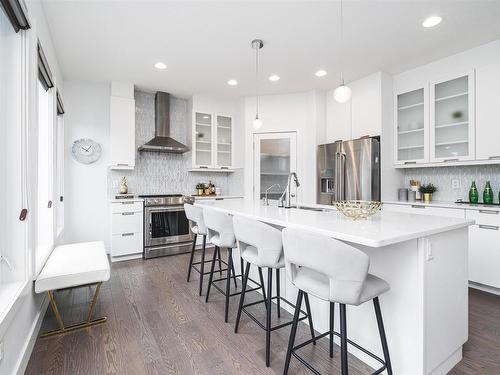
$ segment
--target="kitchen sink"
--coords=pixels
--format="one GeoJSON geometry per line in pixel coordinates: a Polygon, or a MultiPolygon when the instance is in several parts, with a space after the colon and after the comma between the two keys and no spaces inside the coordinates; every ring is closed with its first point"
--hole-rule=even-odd
{"type": "Polygon", "coordinates": [[[322,208],[308,206],[292,205],[291,208],[295,208],[296,209],[312,211],[321,212],[329,212],[333,210],[322,208]]]}

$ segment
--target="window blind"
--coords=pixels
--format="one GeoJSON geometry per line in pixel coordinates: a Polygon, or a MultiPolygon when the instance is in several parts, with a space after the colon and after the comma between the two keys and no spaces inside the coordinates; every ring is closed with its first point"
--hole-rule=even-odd
{"type": "Polygon", "coordinates": [[[54,84],[51,71],[49,65],[42,48],[42,47],[39,41],[38,46],[38,65],[39,79],[42,85],[46,91],[50,88],[54,87],[54,84]]]}
{"type": "Polygon", "coordinates": [[[28,21],[27,15],[26,8],[23,0],[0,0],[0,5],[4,10],[12,25],[16,33],[20,30],[26,30],[30,28],[29,19],[28,21]]]}
{"type": "Polygon", "coordinates": [[[58,90],[56,91],[57,109],[57,115],[63,115],[65,112],[64,107],[61,96],[60,95],[58,90]]]}

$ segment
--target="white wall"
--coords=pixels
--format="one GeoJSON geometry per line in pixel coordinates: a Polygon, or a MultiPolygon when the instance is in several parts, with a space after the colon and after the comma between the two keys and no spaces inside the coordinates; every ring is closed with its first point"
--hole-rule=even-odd
{"type": "Polygon", "coordinates": [[[107,248],[109,249],[110,229],[107,188],[107,171],[109,163],[109,112],[110,90],[109,84],[90,83],[78,81],[65,81],[65,160],[65,200],[66,204],[65,223],[65,242],[69,243],[74,242],[104,240],[107,248]],[[102,157],[95,163],[87,165],[76,162],[71,155],[71,148],[73,141],[82,138],[91,138],[102,145],[102,157]]]}

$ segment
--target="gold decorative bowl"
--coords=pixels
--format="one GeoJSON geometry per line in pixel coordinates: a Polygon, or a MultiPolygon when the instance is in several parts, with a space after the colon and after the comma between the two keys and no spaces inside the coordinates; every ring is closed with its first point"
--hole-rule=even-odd
{"type": "Polygon", "coordinates": [[[382,202],[376,201],[340,201],[335,204],[337,209],[346,216],[355,220],[361,219],[365,219],[377,213],[380,209],[382,205],[382,202]]]}

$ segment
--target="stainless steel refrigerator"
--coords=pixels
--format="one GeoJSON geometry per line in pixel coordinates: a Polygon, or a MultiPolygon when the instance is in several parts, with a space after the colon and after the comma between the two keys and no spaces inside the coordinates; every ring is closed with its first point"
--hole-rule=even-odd
{"type": "Polygon", "coordinates": [[[380,201],[380,141],[378,137],[363,137],[363,138],[347,141],[338,141],[334,143],[319,145],[317,155],[317,175],[318,181],[317,204],[332,204],[337,201],[348,200],[380,201]]]}

